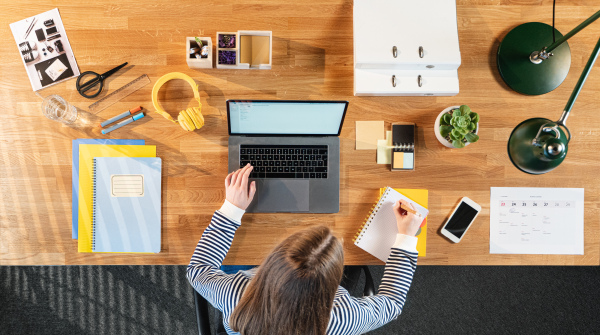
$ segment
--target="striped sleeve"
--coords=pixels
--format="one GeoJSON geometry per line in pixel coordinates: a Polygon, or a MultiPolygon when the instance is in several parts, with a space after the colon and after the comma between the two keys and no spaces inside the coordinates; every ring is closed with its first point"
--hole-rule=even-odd
{"type": "Polygon", "coordinates": [[[359,298],[351,296],[341,287],[335,300],[328,328],[328,334],[361,334],[382,326],[398,317],[402,310],[416,268],[418,253],[395,247],[391,251],[377,295],[359,298]]]}
{"type": "Polygon", "coordinates": [[[216,211],[213,215],[211,222],[204,232],[195,250],[187,269],[187,277],[192,286],[208,301],[219,310],[223,312],[225,308],[231,307],[231,302],[235,300],[235,274],[228,275],[219,269],[230,247],[236,231],[241,224],[223,215],[220,211],[216,211]]]}

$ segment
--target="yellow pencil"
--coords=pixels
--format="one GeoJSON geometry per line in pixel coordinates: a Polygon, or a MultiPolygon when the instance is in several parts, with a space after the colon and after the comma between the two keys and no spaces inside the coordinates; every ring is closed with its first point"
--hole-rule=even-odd
{"type": "Polygon", "coordinates": [[[417,216],[421,216],[417,211],[405,206],[401,202],[400,207],[400,208],[404,210],[417,216]]]}

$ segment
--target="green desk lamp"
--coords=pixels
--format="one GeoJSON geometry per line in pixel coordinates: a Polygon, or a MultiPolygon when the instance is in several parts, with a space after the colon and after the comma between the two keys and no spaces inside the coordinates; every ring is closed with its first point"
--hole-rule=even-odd
{"type": "Polygon", "coordinates": [[[559,120],[555,122],[545,118],[534,118],[526,120],[519,124],[512,132],[508,142],[508,154],[513,164],[519,169],[524,172],[532,174],[541,174],[546,173],[552,170],[562,163],[566,156],[569,142],[571,138],[571,134],[565,124],[575,101],[579,94],[600,52],[600,39],[599,39],[571,95],[559,120]]]}
{"type": "Polygon", "coordinates": [[[497,65],[501,76],[510,88],[520,93],[528,95],[539,95],[547,93],[558,87],[564,80],[568,74],[571,62],[571,53],[567,41],[571,37],[600,17],[600,11],[598,11],[567,34],[563,36],[552,26],[538,22],[531,22],[519,25],[508,33],[499,46],[497,56],[497,65]],[[554,33],[558,39],[554,41],[554,33]]]}

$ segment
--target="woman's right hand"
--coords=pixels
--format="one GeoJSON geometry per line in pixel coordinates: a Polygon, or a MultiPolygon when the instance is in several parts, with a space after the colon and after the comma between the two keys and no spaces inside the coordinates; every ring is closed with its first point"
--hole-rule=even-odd
{"type": "Polygon", "coordinates": [[[401,208],[401,204],[405,207],[415,210],[414,206],[408,202],[404,200],[400,200],[393,206],[394,213],[396,217],[397,223],[398,233],[410,236],[415,236],[418,230],[423,219],[419,216],[413,214],[406,211],[401,208]]]}

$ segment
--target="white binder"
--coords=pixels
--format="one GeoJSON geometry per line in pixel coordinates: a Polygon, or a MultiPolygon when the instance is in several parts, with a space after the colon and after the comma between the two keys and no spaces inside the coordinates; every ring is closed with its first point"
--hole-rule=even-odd
{"type": "Polygon", "coordinates": [[[459,90],[457,70],[461,63],[458,36],[455,0],[354,0],[354,95],[373,95],[448,96],[458,94],[459,90]]]}

